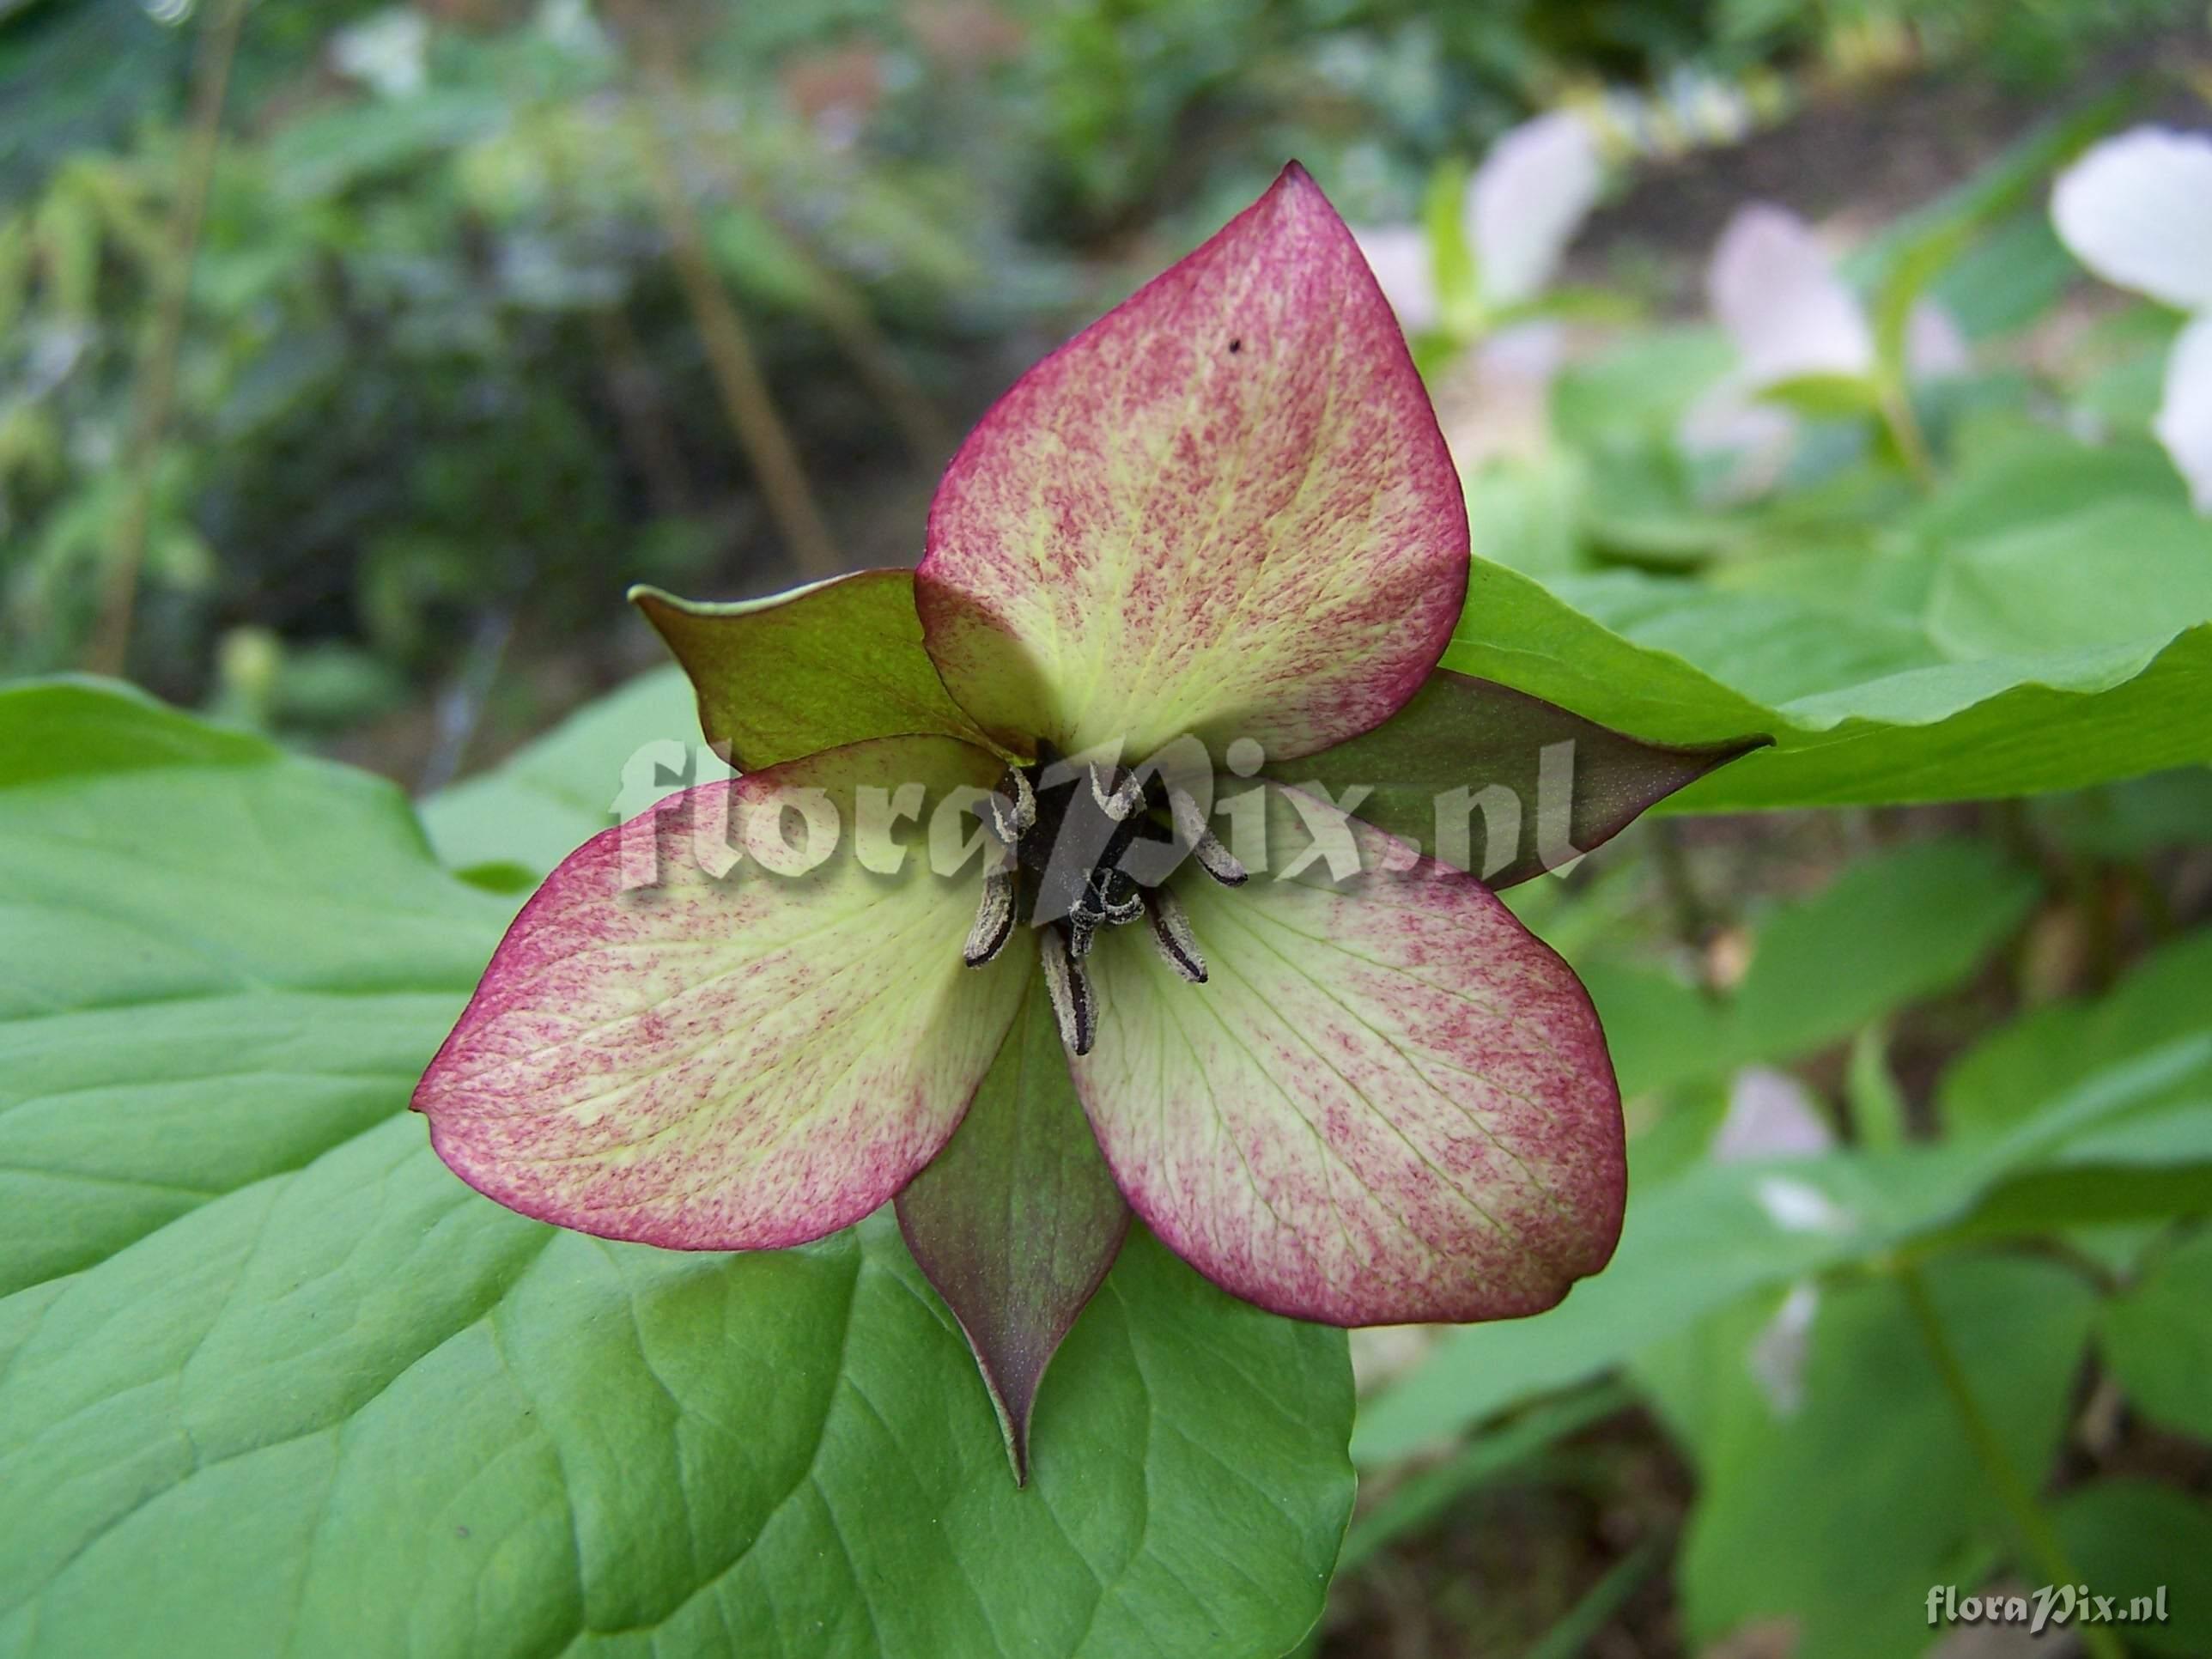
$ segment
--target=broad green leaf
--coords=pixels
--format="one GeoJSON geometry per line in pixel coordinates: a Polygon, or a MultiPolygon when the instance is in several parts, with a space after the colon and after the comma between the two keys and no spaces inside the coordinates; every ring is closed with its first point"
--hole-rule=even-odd
{"type": "Polygon", "coordinates": [[[2022,794],[2079,787],[2212,758],[2212,624],[2175,625],[2158,636],[2029,656],[1904,665],[1769,703],[1741,688],[1741,665],[1728,650],[1696,647],[1698,660],[1644,642],[1678,605],[1702,605],[1711,596],[1692,584],[1643,578],[1640,615],[1609,626],[1523,575],[1478,564],[1468,607],[1443,665],[1510,685],[1650,741],[1688,744],[1748,730],[1772,732],[1777,744],[1693,784],[1668,803],[1670,811],[1715,811],[1856,802],[1911,802],[2022,794]]]}
{"type": "Polygon", "coordinates": [[[455,869],[509,861],[543,874],[592,836],[686,787],[727,777],[730,769],[702,745],[694,691],[679,668],[670,667],[647,673],[592,703],[489,771],[461,781],[420,803],[424,826],[441,860],[455,869]]]}
{"type": "MultiPolygon", "coordinates": [[[[1646,1354],[1637,1371],[1694,1458],[1701,1483],[1677,1569],[1691,1640],[1701,1645],[1750,1624],[1779,1619],[1794,1626],[1798,1659],[1876,1659],[1922,1653],[1929,1641],[1924,1601],[1929,1585],[1956,1578],[1961,1563],[1991,1546],[2012,1553],[2007,1522],[1899,1286],[1881,1278],[1824,1291],[1802,1358],[1746,1341],[1741,1322],[1721,1321],[1646,1354]]],[[[2056,1452],[2093,1311],[2094,1295],[2077,1275],[2047,1261],[1961,1259],[1928,1270],[1929,1291],[1981,1410],[2013,1462],[2034,1483],[2056,1452]]]]}
{"type": "Polygon", "coordinates": [[[1054,1352],[1107,1273],[1121,1246],[1131,1213],[1104,1163],[1081,1106],[1041,978],[1032,973],[1022,1009],[952,1140],[897,1196],[895,1207],[901,1231],[922,1272],[951,1310],[974,1350],[1004,1431],[1017,1480],[1026,1476],[1029,1424],[1036,1389],[1054,1352]]]}
{"type": "Polygon", "coordinates": [[[138,696],[80,682],[0,690],[0,889],[9,949],[0,978],[0,1022],[9,1058],[0,1072],[0,1295],[88,1267],[216,1194],[299,1167],[394,1110],[456,1010],[510,908],[504,902],[453,883],[434,866],[404,799],[388,783],[315,763],[285,759],[265,742],[199,724],[138,696]]]}
{"type": "MultiPolygon", "coordinates": [[[[1563,579],[1554,588],[1587,615],[1652,648],[1725,665],[1733,685],[1747,696],[1780,708],[1798,698],[1823,695],[1835,686],[1875,680],[1942,664],[1944,660],[1918,617],[1865,604],[1840,583],[1818,596],[1778,586],[1662,581],[1631,571],[1563,579]]],[[[1821,571],[1802,587],[1832,577],[1832,571],[1821,571]]]]}
{"type": "Polygon", "coordinates": [[[2141,1281],[2112,1301],[2104,1310],[2101,1344],[2106,1361],[2134,1407],[2154,1422],[2212,1443],[2212,1231],[2199,1231],[2156,1257],[2141,1281]]]}
{"type": "Polygon", "coordinates": [[[275,747],[262,738],[200,722],[131,690],[88,679],[59,678],[0,690],[9,717],[0,724],[0,787],[127,770],[177,766],[223,767],[258,764],[275,755],[275,747]]]}
{"type": "MultiPolygon", "coordinates": [[[[1939,1082],[1936,1108],[1948,1134],[1986,1139],[2019,1123],[2053,1095],[2105,1069],[2172,1041],[2212,1029],[2212,1006],[2203,992],[2212,979],[2212,934],[2198,933],[2183,939],[2148,957],[2101,1000],[2062,1003],[2038,1009],[1989,1036],[1951,1064],[1939,1082]]],[[[2212,1077],[2194,1080],[2203,1091],[2212,1094],[2212,1077]]]]}
{"type": "Polygon", "coordinates": [[[12,1056],[0,1105],[0,1165],[46,1164],[90,1177],[9,1194],[0,1231],[0,1650],[16,1655],[313,1653],[1155,1654],[1281,1653],[1313,1622],[1348,1512],[1350,1381],[1341,1336],[1235,1304],[1140,1235],[1062,1347],[1037,1411],[1030,1487],[1006,1480],[1002,1441],[961,1337],[882,1216],[806,1250],[732,1257],[612,1245],[531,1223],[468,1191],[438,1164],[404,1099],[497,937],[511,906],[441,872],[394,791],[362,775],[203,732],[129,694],[37,687],[0,694],[0,723],[20,755],[104,755],[104,767],[0,775],[0,819],[19,979],[0,999],[12,1056]]]}
{"type": "Polygon", "coordinates": [[[1938,839],[1861,860],[1818,894],[1778,907],[1753,926],[1751,958],[1741,981],[1725,1000],[1715,1000],[1663,973],[1599,957],[1577,963],[1603,1018],[1627,1094],[1719,1077],[1752,1062],[1790,1060],[1852,1034],[1869,1021],[1960,981],[2024,919],[2038,892],[2036,881],[1988,842],[1938,839]]]}
{"type": "Polygon", "coordinates": [[[2130,1644],[2147,1651],[2188,1659],[2212,1651],[2212,1512],[2199,1496],[2141,1477],[2107,1479],[2069,1494],[2054,1506],[2053,1523],[2075,1568],[2095,1595],[2113,1597],[2115,1614],[2136,1613],[2136,1598],[2143,1598],[2147,1619],[2130,1618],[2120,1632],[2130,1644]]]}
{"type": "MultiPolygon", "coordinates": [[[[1897,517],[1893,528],[1905,542],[1940,552],[2013,531],[2026,531],[2051,523],[2100,501],[2117,501],[2186,507],[2187,493],[2162,451],[2147,441],[2118,440],[2095,446],[2081,444],[2062,433],[2022,422],[1963,460],[1959,471],[1939,491],[1897,517]]],[[[2107,548],[2103,563],[2124,554],[2124,548],[2107,548]]]]}
{"type": "Polygon", "coordinates": [[[1943,562],[1927,613],[1930,635],[1940,648],[1956,659],[2057,654],[2087,647],[2121,645],[2212,619],[2212,526],[2181,504],[2115,498],[2093,503],[2057,519],[1962,544],[1943,562]]]}

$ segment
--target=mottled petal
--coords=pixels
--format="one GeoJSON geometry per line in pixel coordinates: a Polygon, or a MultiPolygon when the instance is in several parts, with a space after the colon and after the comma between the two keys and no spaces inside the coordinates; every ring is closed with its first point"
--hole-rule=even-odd
{"type": "Polygon", "coordinates": [[[988,787],[1001,768],[998,759],[950,738],[912,738],[867,742],[689,791],[659,817],[658,885],[635,885],[654,872],[650,817],[600,834],[558,866],[522,911],[415,1095],[441,1158],[477,1189],[526,1214],[596,1235],[685,1249],[763,1249],[800,1243],[860,1218],[890,1198],[945,1144],[999,1048],[1035,963],[1026,933],[987,968],[964,967],[961,950],[976,906],[976,870],[951,880],[931,873],[926,845],[911,848],[897,875],[883,873],[884,851],[854,856],[856,792],[922,782],[932,803],[956,787],[988,787]],[[800,814],[826,802],[842,820],[835,851],[805,873],[772,873],[762,854],[791,870],[800,814]],[[753,850],[717,878],[692,851],[698,836],[753,850]]]}
{"type": "Polygon", "coordinates": [[[2162,405],[2154,421],[2154,431],[2190,487],[2194,503],[2200,513],[2212,514],[2212,314],[2192,321],[2177,339],[2166,365],[2162,405]]]}
{"type": "Polygon", "coordinates": [[[2212,137],[2147,126],[2135,129],[2094,146],[2057,178],[2052,192],[2051,214],[2057,234],[2078,260],[2104,280],[2185,309],[2212,308],[2212,137]]]}
{"type": "MultiPolygon", "coordinates": [[[[1572,972],[1474,878],[1413,858],[1404,843],[1355,821],[1350,827],[1366,872],[1334,890],[1322,865],[1286,879],[1263,874],[1235,892],[1193,880],[1180,887],[1210,973],[1205,985],[1188,984],[1129,929],[1102,940],[1092,958],[1101,1009],[1095,1052],[1073,1067],[1078,1086],[1119,1186],[1164,1243],[1231,1292],[1281,1313],[1343,1325],[1526,1316],[1555,1304],[1574,1279],[1602,1267],[1617,1239],[1626,1180],[1619,1093],[1594,1009],[1572,972]]],[[[1279,791],[1271,791],[1269,868],[1282,871],[1304,842],[1279,791]]]]}
{"type": "Polygon", "coordinates": [[[1549,282],[1567,245],[1596,203],[1604,180],[1601,161],[1589,126],[1571,110],[1540,116],[1508,131],[1492,147],[1468,184],[1467,218],[1484,302],[1495,308],[1533,299],[1549,282]]]}
{"type": "Polygon", "coordinates": [[[859,572],[760,600],[726,604],[689,602],[648,586],[634,587],[629,596],[659,631],[693,684],[707,740],[728,748],[727,759],[741,771],[752,771],[834,747],[890,736],[933,733],[987,742],[945,690],[923,646],[909,569],[859,572]]]}
{"type": "Polygon", "coordinates": [[[966,1334],[999,1415],[1018,1482],[1026,1476],[1028,1426],[1038,1386],[1052,1355],[1110,1268],[1127,1231],[1129,1210],[1109,1176],[1077,1099],[1055,1022],[1039,976],[1031,975],[1024,1006],[949,1146],[898,1195],[896,1212],[910,1251],[966,1334]]]}
{"type": "Polygon", "coordinates": [[[1754,204],[1739,210],[1722,234],[1708,270],[1708,293],[1714,314],[1738,349],[1746,380],[1758,387],[1811,375],[1863,375],[1875,367],[1875,345],[1870,325],[1858,301],[1835,274],[1828,258],[1810,230],[1796,216],[1767,204],[1754,204]]]}
{"type": "Polygon", "coordinates": [[[1456,474],[1398,327],[1351,234],[1303,169],[1291,166],[1259,201],[1207,243],[1023,377],[975,429],[949,468],[933,506],[916,593],[929,650],[953,696],[985,729],[1007,742],[1035,733],[1072,752],[1120,740],[1140,756],[1186,731],[1219,743],[1249,736],[1280,757],[1310,753],[1378,725],[1416,691],[1448,640],[1468,580],[1468,526],[1456,474]]]}

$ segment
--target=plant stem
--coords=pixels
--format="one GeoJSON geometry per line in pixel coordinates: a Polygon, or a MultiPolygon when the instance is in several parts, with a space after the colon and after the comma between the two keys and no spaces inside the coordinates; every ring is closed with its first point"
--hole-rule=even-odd
{"type": "MultiPolygon", "coordinates": [[[[2027,1560],[2052,1585],[2081,1583],[2081,1580],[2057,1533],[1981,1407],[1918,1267],[1908,1261],[1897,1265],[1895,1277],[1971,1445],[2007,1510],[2027,1560]]],[[[2107,1628],[2085,1624],[2079,1631],[2086,1650],[2098,1659],[2124,1659],[2123,1646],[2107,1628]]]]}
{"type": "Polygon", "coordinates": [[[652,104],[678,107],[683,100],[678,49],[657,3],[629,6],[646,75],[647,97],[632,100],[632,127],[639,155],[658,203],[678,276],[702,340],[726,415],[802,574],[817,579],[838,574],[845,568],[814,500],[798,454],[769,392],[744,325],[712,266],[696,210],[685,191],[677,160],[652,104]]]}
{"type": "Polygon", "coordinates": [[[1907,392],[1901,385],[1890,385],[1881,397],[1881,417],[1907,469],[1917,483],[1924,489],[1933,489],[1938,480],[1930,452],[1907,392]]]}
{"type": "Polygon", "coordinates": [[[157,297],[152,331],[137,386],[132,428],[126,464],[131,478],[123,520],[112,555],[100,615],[87,653],[87,666],[94,672],[120,677],[126,668],[138,583],[150,531],[156,466],[173,404],[177,366],[187,310],[191,277],[220,137],[221,116],[248,0],[223,0],[204,25],[195,53],[191,112],[181,171],[167,228],[166,257],[155,273],[157,297]]]}

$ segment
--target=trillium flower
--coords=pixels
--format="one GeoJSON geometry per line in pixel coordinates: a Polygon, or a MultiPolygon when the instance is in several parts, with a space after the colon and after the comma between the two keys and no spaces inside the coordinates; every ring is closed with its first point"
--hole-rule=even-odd
{"type": "Polygon", "coordinates": [[[1676,437],[1685,451],[1696,457],[1732,458],[1734,464],[1717,493],[1734,499],[1759,494],[1776,483],[1795,446],[1800,411],[1910,418],[1901,408],[1905,382],[1961,373],[1970,363],[1966,343],[1950,316],[1932,301],[1919,301],[1907,313],[1899,366],[1884,364],[1868,310],[1839,276],[1808,225],[1785,209],[1756,203],[1738,210],[1717,244],[1706,276],[1710,308],[1737,354],[1735,367],[1686,413],[1676,437]]]}
{"type": "Polygon", "coordinates": [[[696,684],[705,732],[739,770],[586,843],[528,901],[415,1096],[440,1155],[465,1182],[518,1211],[588,1233],[678,1249],[755,1249],[802,1244],[896,1202],[908,1245],[975,1348],[1019,1474],[1031,1401],[1046,1361],[1111,1264],[1131,1213],[1218,1285],[1281,1314],[1341,1324],[1499,1318],[1547,1309],[1613,1251],[1625,1183],[1618,1091],[1596,1018],[1576,976],[1468,871],[1517,881],[1606,838],[1647,805],[1750,744],[1682,750],[1643,744],[1506,689],[1438,669],[1469,584],[1468,529],[1455,473],[1401,334],[1352,237],[1310,179],[1295,166],[1223,232],[1020,379],[964,441],[934,498],[920,569],[867,571],[770,600],[719,607],[635,594],[696,684]],[[788,832],[800,824],[862,831],[826,859],[794,859],[788,832]],[[1218,758],[1243,792],[1209,815],[1201,799],[1218,758]]]}
{"type": "Polygon", "coordinates": [[[1564,252],[1601,194],[1604,174],[1595,137],[1581,116],[1560,110],[1509,130],[1492,145],[1454,204],[1447,203],[1443,235],[1435,225],[1385,227],[1356,232],[1362,250],[1406,331],[1417,336],[1441,327],[1469,337],[1535,301],[1555,274],[1564,252]]]}
{"type": "Polygon", "coordinates": [[[2103,280],[2191,313],[2168,357],[2161,403],[2153,429],[2186,481],[2198,511],[2212,514],[2212,137],[2143,126],[2094,145],[2060,176],[2054,187],[2051,214],[2058,235],[2077,258],[2103,280]]]}

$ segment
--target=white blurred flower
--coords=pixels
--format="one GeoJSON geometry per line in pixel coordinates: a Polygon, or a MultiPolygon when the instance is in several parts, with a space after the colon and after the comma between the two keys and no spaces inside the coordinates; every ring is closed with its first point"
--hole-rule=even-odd
{"type": "Polygon", "coordinates": [[[2145,126],[2096,144],[2057,179],[2050,208],[2059,238],[2081,263],[2105,281],[2195,314],[2179,336],[2167,362],[2162,400],[2153,429],[2189,485],[2197,509],[2212,514],[2212,137],[2145,126]]]}
{"type": "Polygon", "coordinates": [[[1711,1156],[1718,1162],[1739,1162],[1765,1158],[1816,1155],[1832,1149],[1835,1139],[1826,1118],[1804,1085],[1791,1074],[1765,1066],[1748,1066],[1736,1073],[1731,1082],[1726,1114],[1711,1145],[1711,1156]]]}
{"type": "MultiPolygon", "coordinates": [[[[1794,214],[1770,204],[1753,204],[1737,210],[1717,242],[1707,271],[1709,306],[1737,352],[1737,365],[1686,412],[1676,434],[1682,447],[1695,457],[1735,456],[1736,464],[1717,493],[1734,499],[1759,493],[1777,481],[1794,444],[1799,420],[1791,411],[1762,397],[1789,382],[1820,376],[1871,381],[1879,368],[1874,329],[1863,304],[1840,277],[1811,228],[1794,214]]],[[[1905,331],[1905,371],[1916,380],[1957,374],[1968,366],[1970,352],[1954,322],[1932,301],[1922,301],[1911,310],[1905,331]]]]}
{"type": "Polygon", "coordinates": [[[1354,236],[1382,291],[1396,313],[1403,330],[1410,336],[1425,332],[1442,320],[1429,238],[1418,225],[1355,229],[1354,236]]]}
{"type": "Polygon", "coordinates": [[[1820,1292],[1816,1282],[1807,1280],[1796,1283],[1769,1322],[1750,1344],[1746,1354],[1747,1367],[1777,1418],[1788,1419],[1802,1409],[1811,1337],[1820,1308],[1820,1292]]]}
{"type": "Polygon", "coordinates": [[[1470,180],[1465,205],[1468,232],[1477,261],[1479,289],[1486,306],[1498,309],[1531,300],[1549,283],[1570,241],[1598,199],[1603,183],[1602,167],[1593,136],[1580,116],[1561,110],[1511,129],[1492,148],[1470,180]]]}
{"type": "Polygon", "coordinates": [[[429,29],[423,15],[407,7],[393,7],[335,33],[330,42],[330,61],[335,72],[365,86],[381,97],[398,100],[420,94],[428,83],[426,56],[429,29]]]}
{"type": "Polygon", "coordinates": [[[1847,1233],[1856,1226],[1856,1217],[1849,1210],[1834,1203],[1821,1188],[1786,1176],[1771,1176],[1760,1178],[1754,1185],[1753,1196],[1773,1224],[1784,1231],[1847,1233]]]}
{"type": "MultiPolygon", "coordinates": [[[[1470,179],[1462,204],[1461,225],[1475,264],[1476,295],[1484,311],[1495,312],[1525,303],[1539,295],[1553,276],[1566,246],[1597,200],[1603,184],[1603,167],[1594,137],[1582,116],[1561,110],[1522,124],[1500,137],[1470,179]]],[[[1354,232],[1382,289],[1408,333],[1419,333],[1442,321],[1443,305],[1428,237],[1420,227],[1404,225],[1354,232]]]]}

